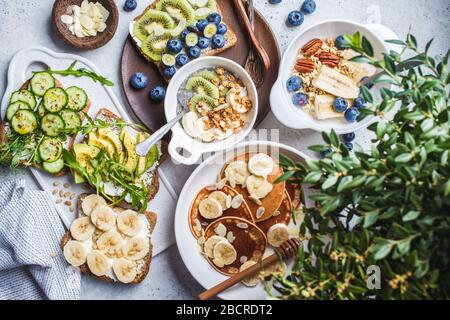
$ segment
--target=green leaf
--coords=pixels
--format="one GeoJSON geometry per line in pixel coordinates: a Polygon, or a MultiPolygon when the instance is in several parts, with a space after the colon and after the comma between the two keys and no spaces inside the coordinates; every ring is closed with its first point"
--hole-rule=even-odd
{"type": "Polygon", "coordinates": [[[332,130],[329,136],[330,136],[330,141],[331,145],[337,148],[339,147],[340,141],[338,136],[334,130],[332,130]]]}
{"type": "Polygon", "coordinates": [[[325,181],[322,185],[322,189],[325,190],[329,189],[330,188],[336,184],[338,180],[338,177],[335,175],[330,175],[325,181]]]}
{"type": "Polygon", "coordinates": [[[397,245],[397,249],[402,256],[408,254],[410,249],[411,239],[408,238],[408,239],[401,240],[397,245]]]}
{"type": "Polygon", "coordinates": [[[304,183],[311,184],[317,183],[321,178],[322,177],[322,173],[321,172],[313,171],[314,172],[310,172],[303,180],[304,183]]]}
{"type": "Polygon", "coordinates": [[[407,43],[413,50],[417,49],[417,41],[415,37],[414,35],[413,37],[413,35],[409,33],[407,36],[407,43]]]}
{"type": "Polygon", "coordinates": [[[276,184],[289,180],[295,173],[295,171],[288,171],[286,172],[275,180],[274,183],[276,184]]]}
{"type": "Polygon", "coordinates": [[[402,154],[396,157],[395,160],[398,163],[406,163],[412,160],[413,159],[413,155],[412,154],[404,153],[406,154],[402,154]]]}
{"type": "Polygon", "coordinates": [[[402,217],[402,221],[405,222],[410,222],[415,220],[420,216],[420,212],[412,210],[407,213],[407,214],[402,217]]]}
{"type": "Polygon", "coordinates": [[[391,39],[393,40],[385,40],[386,43],[394,44],[397,45],[404,46],[407,44],[404,41],[396,39],[391,39]]]}
{"type": "Polygon", "coordinates": [[[444,186],[444,194],[445,196],[449,196],[450,194],[450,179],[448,180],[447,181],[444,186]]]}
{"type": "Polygon", "coordinates": [[[422,122],[420,126],[422,131],[423,132],[425,133],[430,131],[434,126],[434,121],[432,119],[428,118],[422,122]]]}
{"type": "Polygon", "coordinates": [[[389,55],[385,54],[384,55],[384,60],[385,66],[389,72],[393,73],[391,74],[396,74],[396,68],[395,63],[389,55]]]}
{"type": "Polygon", "coordinates": [[[374,51],[372,46],[368,39],[364,36],[362,38],[362,47],[364,51],[368,56],[373,57],[374,55],[374,51]]]}
{"type": "Polygon", "coordinates": [[[373,211],[366,213],[364,217],[364,223],[363,227],[367,229],[368,228],[374,225],[378,219],[379,215],[379,212],[377,211],[373,211]]]}
{"type": "Polygon", "coordinates": [[[387,257],[391,251],[392,249],[392,244],[388,243],[387,244],[381,245],[375,253],[374,255],[374,259],[377,260],[381,260],[387,257]]]}
{"type": "Polygon", "coordinates": [[[372,93],[370,91],[366,86],[362,86],[360,89],[361,90],[361,94],[365,101],[367,101],[371,103],[374,103],[374,99],[372,93]]]}

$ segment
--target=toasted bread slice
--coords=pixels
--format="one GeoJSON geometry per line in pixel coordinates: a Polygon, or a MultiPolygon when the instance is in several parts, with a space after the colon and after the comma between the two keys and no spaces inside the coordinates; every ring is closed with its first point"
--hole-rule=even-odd
{"type": "MultiPolygon", "coordinates": [[[[151,238],[149,238],[149,247],[150,249],[147,255],[143,258],[143,262],[140,266],[136,276],[134,280],[130,284],[137,284],[143,281],[146,277],[149,271],[150,266],[152,258],[152,247],[151,238]]],[[[89,269],[87,262],[79,267],[81,272],[85,274],[93,276],[101,280],[109,282],[115,282],[116,280],[107,275],[101,276],[97,276],[92,273],[89,269]]],[[[145,212],[143,213],[147,219],[148,223],[148,230],[151,235],[156,224],[157,218],[156,213],[150,212],[145,212]]],[[[81,208],[81,204],[83,199],[89,195],[86,193],[79,196],[77,202],[77,214],[79,218],[84,215],[81,208]]],[[[67,231],[62,238],[60,242],[60,247],[62,251],[67,242],[73,239],[69,230],[67,231]]],[[[126,210],[122,208],[114,207],[114,211],[121,212],[126,210]]]]}
{"type": "MultiPolygon", "coordinates": [[[[207,56],[215,56],[223,52],[232,47],[236,44],[238,40],[236,34],[229,25],[227,25],[228,31],[224,36],[227,41],[226,45],[222,48],[205,50],[202,51],[202,57],[207,56]]],[[[160,72],[161,76],[168,82],[171,80],[163,75],[163,67],[162,63],[153,61],[151,58],[146,55],[137,43],[133,40],[141,53],[146,59],[155,64],[160,72]]],[[[147,11],[156,7],[158,0],[157,0],[152,3],[138,16],[133,20],[136,21],[142,17],[147,11]]],[[[218,0],[216,3],[216,7],[215,11],[222,15],[222,14],[218,0]]],[[[227,23],[222,22],[225,24],[227,23]]]]}
{"type": "MultiPolygon", "coordinates": [[[[8,143],[8,135],[10,128],[6,118],[2,120],[4,121],[0,121],[0,145],[8,143]]],[[[66,143],[65,144],[65,148],[69,150],[72,149],[74,143],[76,138],[77,134],[72,134],[74,135],[70,135],[66,143]]],[[[90,108],[91,104],[91,100],[88,100],[86,106],[79,115],[82,121],[85,119],[84,113],[88,112],[90,108]]],[[[27,90],[29,86],[29,79],[20,87],[20,90],[27,90]]],[[[68,169],[66,168],[54,176],[63,176],[68,173],[68,169]]],[[[61,82],[56,79],[55,80],[56,87],[63,87],[61,82]]],[[[32,166],[38,169],[42,169],[40,165],[34,165],[32,166]]],[[[26,160],[21,160],[21,164],[25,166],[26,160]]]]}

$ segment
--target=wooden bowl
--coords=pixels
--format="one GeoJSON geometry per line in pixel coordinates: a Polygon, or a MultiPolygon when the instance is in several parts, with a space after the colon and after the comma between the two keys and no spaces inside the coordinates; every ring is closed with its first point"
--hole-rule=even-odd
{"type": "Polygon", "coordinates": [[[54,29],[58,35],[64,42],[73,47],[80,50],[89,50],[99,48],[109,42],[116,32],[118,26],[119,14],[117,7],[114,0],[90,0],[90,2],[100,2],[110,13],[110,14],[106,22],[107,28],[102,32],[97,34],[97,36],[92,36],[81,38],[79,38],[72,34],[66,24],[61,21],[61,16],[65,14],[68,6],[72,5],[76,5],[80,6],[83,0],[56,0],[54,3],[52,13],[52,22],[54,29]]]}

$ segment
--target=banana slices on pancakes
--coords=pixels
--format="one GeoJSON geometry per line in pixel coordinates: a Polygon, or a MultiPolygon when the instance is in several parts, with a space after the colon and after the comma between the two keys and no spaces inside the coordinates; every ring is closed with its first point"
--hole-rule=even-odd
{"type": "Polygon", "coordinates": [[[270,218],[273,214],[280,206],[284,196],[285,186],[285,182],[274,184],[274,182],[279,176],[283,174],[283,170],[272,157],[264,153],[246,153],[235,158],[224,166],[220,175],[221,179],[226,179],[227,183],[239,193],[243,196],[245,201],[249,207],[256,222],[264,221],[270,218]]]}
{"type": "Polygon", "coordinates": [[[219,189],[208,187],[203,188],[197,195],[191,208],[189,215],[189,220],[191,232],[197,239],[201,237],[204,231],[208,226],[212,222],[219,218],[232,216],[235,217],[239,217],[252,222],[254,221],[250,210],[242,195],[232,188],[226,185],[219,189]]]}
{"type": "Polygon", "coordinates": [[[202,247],[204,255],[212,266],[219,272],[226,275],[231,275],[239,272],[242,265],[249,260],[255,261],[259,261],[262,257],[265,251],[267,241],[263,231],[254,224],[245,219],[234,217],[223,217],[209,224],[205,231],[204,242],[202,247]]]}

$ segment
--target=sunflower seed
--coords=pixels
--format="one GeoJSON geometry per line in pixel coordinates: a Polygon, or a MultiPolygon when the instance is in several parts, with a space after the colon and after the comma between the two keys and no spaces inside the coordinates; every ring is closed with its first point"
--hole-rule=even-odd
{"type": "Polygon", "coordinates": [[[53,187],[54,185],[55,187],[60,185],[60,182],[56,181],[53,183],[53,187]]]}
{"type": "Polygon", "coordinates": [[[63,187],[64,185],[64,188],[70,188],[71,186],[71,184],[69,183],[64,183],[63,187]]]}
{"type": "Polygon", "coordinates": [[[52,196],[53,195],[57,194],[59,190],[58,189],[54,189],[52,192],[52,196]]]}
{"type": "Polygon", "coordinates": [[[62,199],[58,199],[54,202],[57,204],[61,203],[62,201],[62,199]]]}

